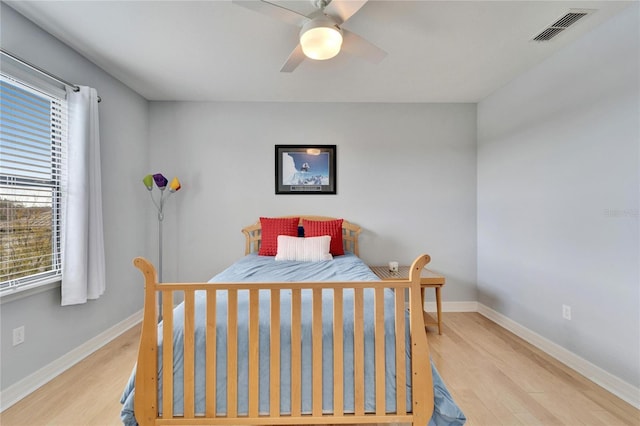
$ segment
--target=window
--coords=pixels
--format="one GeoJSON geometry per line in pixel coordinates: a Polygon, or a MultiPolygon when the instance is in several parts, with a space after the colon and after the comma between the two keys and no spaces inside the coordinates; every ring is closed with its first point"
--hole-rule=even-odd
{"type": "Polygon", "coordinates": [[[60,280],[61,276],[61,210],[63,189],[62,184],[66,169],[67,106],[63,94],[45,90],[33,84],[27,84],[3,73],[0,78],[0,296],[60,280]]]}

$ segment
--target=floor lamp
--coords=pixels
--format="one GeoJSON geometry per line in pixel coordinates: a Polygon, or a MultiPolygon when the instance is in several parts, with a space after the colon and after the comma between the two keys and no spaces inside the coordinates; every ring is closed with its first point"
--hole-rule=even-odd
{"type": "MultiPolygon", "coordinates": [[[[170,183],[160,172],[153,175],[149,174],[143,178],[143,182],[149,193],[152,201],[156,208],[158,215],[158,233],[159,237],[158,250],[158,282],[163,283],[162,275],[163,265],[162,257],[163,251],[163,242],[162,225],[164,217],[163,209],[165,200],[172,194],[180,190],[181,185],[176,176],[170,183]],[[157,200],[153,195],[153,183],[160,191],[160,195],[157,200]],[[165,192],[168,184],[169,191],[165,192]]],[[[160,292],[158,296],[159,299],[158,322],[162,321],[163,313],[162,308],[163,304],[162,297],[162,292],[160,292]]]]}

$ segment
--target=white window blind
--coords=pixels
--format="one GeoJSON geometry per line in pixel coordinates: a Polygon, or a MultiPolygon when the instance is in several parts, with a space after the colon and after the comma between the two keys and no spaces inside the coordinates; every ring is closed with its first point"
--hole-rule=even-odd
{"type": "Polygon", "coordinates": [[[49,93],[3,74],[0,79],[0,295],[61,280],[61,207],[63,190],[62,184],[66,171],[67,108],[66,99],[53,91],[49,93]]]}

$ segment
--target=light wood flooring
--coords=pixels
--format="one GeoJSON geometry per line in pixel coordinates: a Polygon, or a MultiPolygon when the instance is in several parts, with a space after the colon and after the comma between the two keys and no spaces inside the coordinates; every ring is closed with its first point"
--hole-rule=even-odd
{"type": "MultiPolygon", "coordinates": [[[[477,313],[445,313],[442,337],[432,327],[428,335],[433,359],[450,392],[467,417],[467,426],[522,425],[599,425],[603,426],[624,425],[640,425],[640,412],[631,406],[477,313]]],[[[1,414],[0,423],[4,426],[24,425],[99,426],[119,425],[120,397],[135,362],[140,327],[135,327],[1,414]]]]}

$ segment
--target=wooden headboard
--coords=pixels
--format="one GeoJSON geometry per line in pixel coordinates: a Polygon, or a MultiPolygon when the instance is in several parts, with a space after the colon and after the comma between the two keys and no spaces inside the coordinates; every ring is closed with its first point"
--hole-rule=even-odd
{"type": "MultiPolygon", "coordinates": [[[[342,227],[344,250],[352,252],[357,256],[359,256],[358,238],[361,231],[360,227],[343,219],[342,227]]],[[[259,222],[241,229],[246,238],[245,255],[255,252],[258,252],[262,236],[261,235],[261,224],[259,220],[257,221],[259,222]]],[[[302,219],[320,221],[336,220],[336,218],[323,216],[315,216],[293,215],[291,216],[282,216],[285,217],[300,217],[300,221],[299,226],[302,226],[302,219]]]]}

